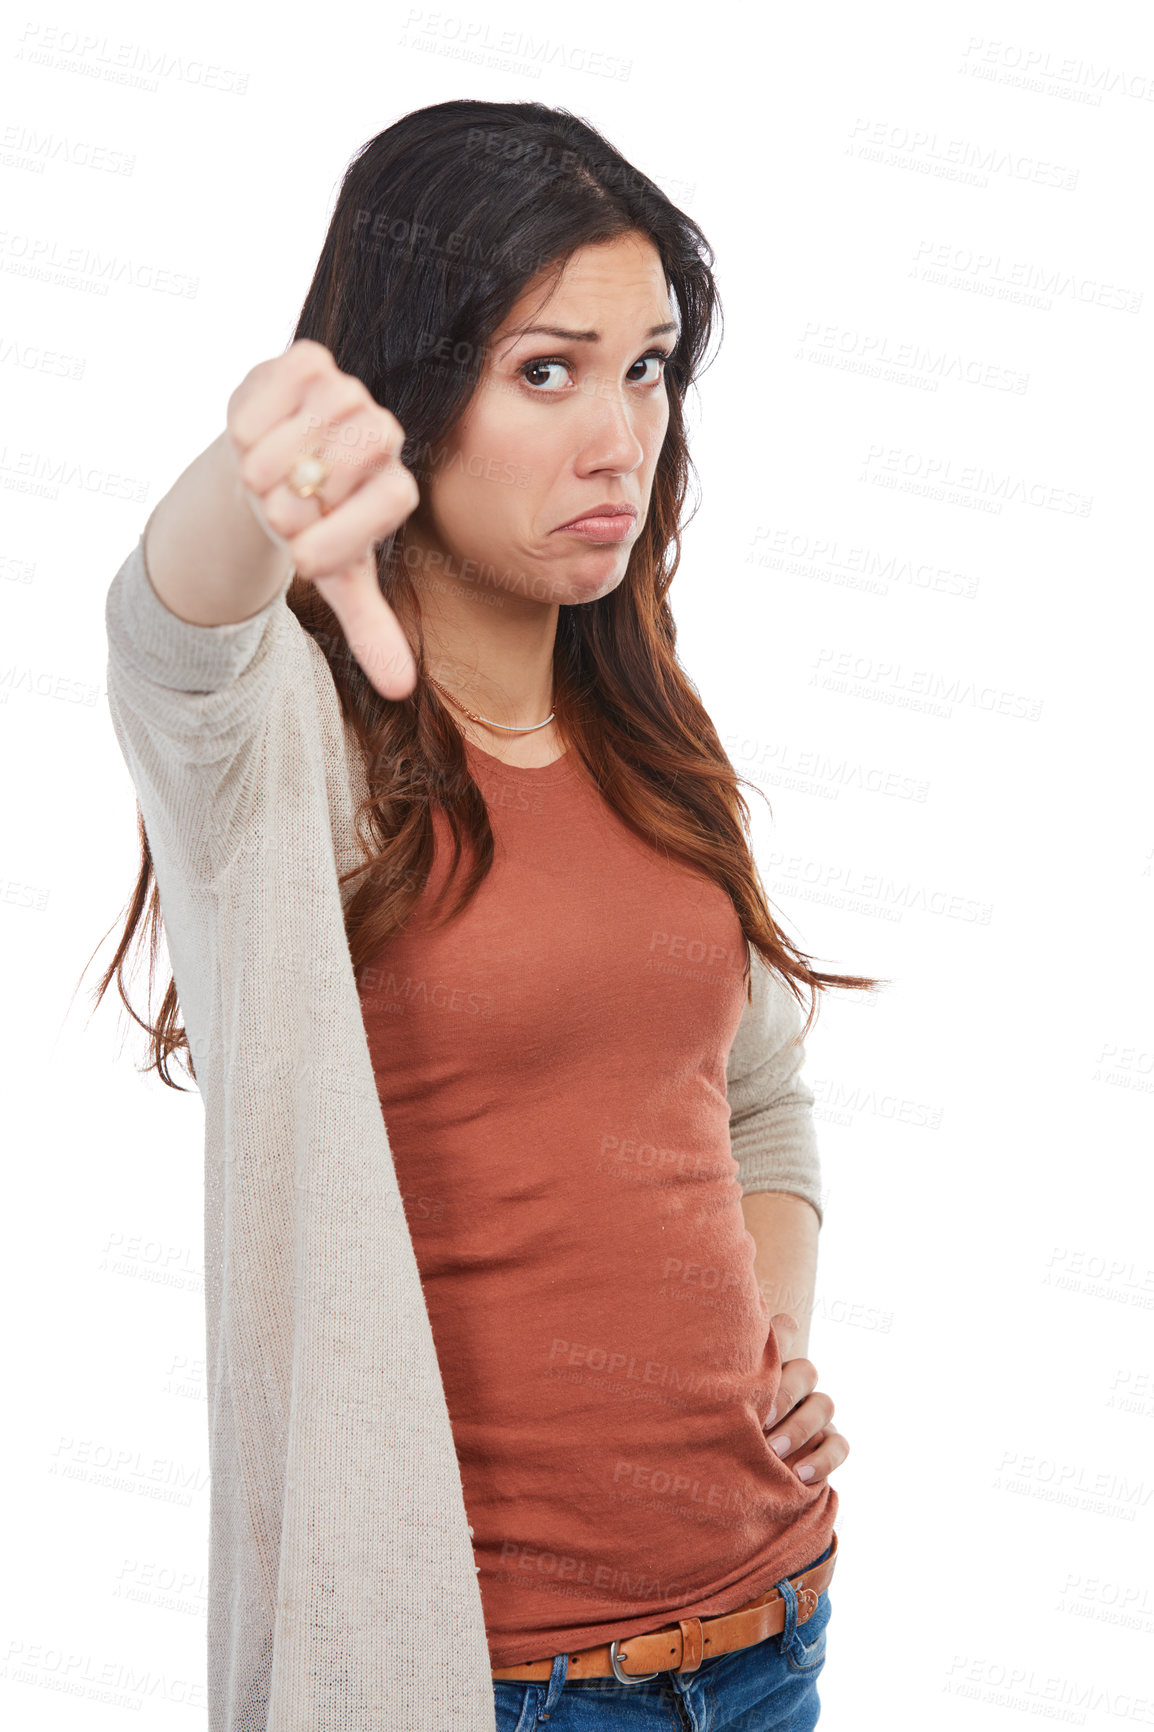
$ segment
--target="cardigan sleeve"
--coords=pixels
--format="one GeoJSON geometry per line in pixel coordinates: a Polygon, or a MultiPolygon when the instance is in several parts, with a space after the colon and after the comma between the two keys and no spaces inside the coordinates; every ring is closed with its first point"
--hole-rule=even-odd
{"type": "Polygon", "coordinates": [[[305,632],[284,600],[292,576],[258,613],[240,622],[205,627],[182,620],[163,603],[148,578],[142,535],[113,578],[105,600],[108,703],[114,730],[133,781],[149,835],[162,829],[164,847],[197,881],[208,882],[233,858],[260,783],[262,741],[275,695],[290,681],[300,703],[307,703],[314,692],[305,632]]]}
{"type": "Polygon", "coordinates": [[[803,1024],[800,1008],[792,993],[755,950],[751,950],[752,1003],[746,1005],[729,1056],[727,1071],[731,1146],[743,1195],[755,1191],[785,1191],[805,1198],[823,1222],[820,1161],[812,1110],[815,1097],[801,1075],[805,1060],[805,1045],[797,1038],[803,1024]]]}

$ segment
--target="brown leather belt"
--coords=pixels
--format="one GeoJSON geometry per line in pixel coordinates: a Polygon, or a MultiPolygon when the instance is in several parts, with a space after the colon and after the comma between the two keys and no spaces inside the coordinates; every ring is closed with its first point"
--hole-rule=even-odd
{"type": "MultiPolygon", "coordinates": [[[[613,1676],[638,1682],[663,1670],[684,1673],[696,1671],[704,1658],[745,1648],[783,1630],[785,1621],[785,1601],[775,1587],[728,1613],[710,1619],[686,1618],[654,1631],[590,1647],[570,1655],[566,1680],[613,1676]],[[632,1672],[624,1670],[625,1661],[632,1662],[632,1672]]],[[[818,1597],[832,1579],[839,1541],[834,1531],[828,1557],[808,1570],[789,1579],[798,1598],[796,1625],[802,1626],[816,1609],[818,1597]]],[[[552,1674],[552,1658],[492,1668],[493,1679],[547,1681],[552,1674]]]]}

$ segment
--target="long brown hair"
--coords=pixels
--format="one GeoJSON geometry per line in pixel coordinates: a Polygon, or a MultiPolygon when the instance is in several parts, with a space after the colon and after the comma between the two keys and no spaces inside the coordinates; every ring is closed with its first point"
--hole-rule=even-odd
{"type": "MultiPolygon", "coordinates": [[[[714,726],[678,657],[668,592],[680,560],[684,505],[693,468],[685,436],[684,399],[699,375],[720,308],[711,249],[699,227],[584,120],[540,103],[454,100],[415,110],[365,144],[347,170],[293,339],[313,338],[393,412],[407,432],[402,458],[419,482],[431,474],[480,377],[488,343],[530,281],[542,273],[551,282],[577,248],[633,232],[653,242],[680,314],[680,337],[666,369],[669,419],[644,527],[617,588],[591,603],[560,608],[554,649],[554,705],[559,733],[620,819],[648,843],[712,879],[729,895],[747,940],[801,1001],[800,984],[809,988],[808,1034],[822,989],[875,989],[879,980],[819,971],[776,925],[749,845],[749,808],[714,726]]],[[[294,576],[284,599],[328,660],[343,712],[363,750],[369,794],[357,812],[358,827],[375,856],[346,877],[363,877],[344,906],[348,941],[356,975],[402,925],[427,882],[434,849],[433,807],[444,813],[454,839],[452,882],[463,855],[471,859],[448,920],[466,905],[493,863],[493,840],[483,796],[469,771],[460,727],[426,678],[401,702],[381,698],[350,653],[337,620],[313,584],[294,576]]],[[[129,1013],[150,1035],[150,1065],[170,1087],[167,1059],[188,1045],[171,979],[155,1025],[136,1014],[124,989],[124,961],[147,907],[151,990],[161,930],[161,909],[143,820],[139,821],[142,864],[119,947],[95,994],[98,1003],[114,975],[129,1013]]],[[[424,645],[418,597],[394,534],[377,549],[380,584],[424,669],[424,645]]]]}

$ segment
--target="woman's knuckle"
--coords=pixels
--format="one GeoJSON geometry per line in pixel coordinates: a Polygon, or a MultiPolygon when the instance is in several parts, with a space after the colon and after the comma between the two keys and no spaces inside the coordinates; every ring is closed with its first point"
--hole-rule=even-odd
{"type": "MultiPolygon", "coordinates": [[[[261,499],[261,509],[269,526],[278,534],[284,536],[288,533],[290,527],[285,505],[273,494],[261,499]]],[[[257,492],[255,488],[250,487],[250,491],[257,492]]]]}
{"type": "Polygon", "coordinates": [[[237,473],[243,485],[249,492],[260,495],[260,477],[250,452],[246,452],[238,455],[237,466],[237,473]]]}
{"type": "Polygon", "coordinates": [[[387,427],[374,417],[365,421],[363,439],[365,447],[369,454],[372,465],[379,469],[384,468],[394,462],[400,445],[387,427]]]}
{"type": "Polygon", "coordinates": [[[392,508],[405,511],[406,515],[414,509],[419,501],[419,489],[411,472],[402,466],[393,464],[383,471],[385,496],[392,508]]]}

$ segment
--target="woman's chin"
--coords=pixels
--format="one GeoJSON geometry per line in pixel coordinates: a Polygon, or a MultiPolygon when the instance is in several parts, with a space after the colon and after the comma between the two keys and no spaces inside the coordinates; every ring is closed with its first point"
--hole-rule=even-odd
{"type": "Polygon", "coordinates": [[[627,566],[627,557],[623,557],[621,548],[608,546],[589,550],[597,557],[585,557],[567,568],[565,579],[558,585],[561,605],[578,605],[596,600],[612,592],[623,580],[627,566]]]}

